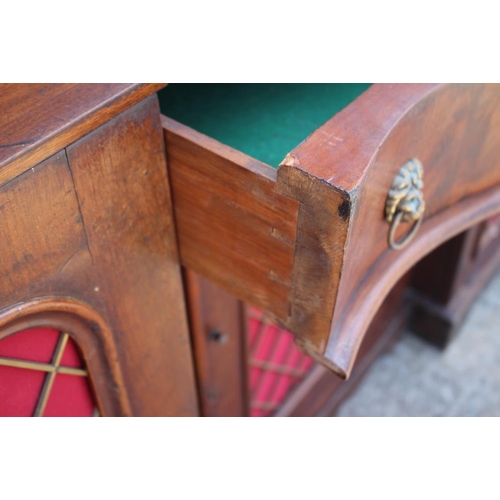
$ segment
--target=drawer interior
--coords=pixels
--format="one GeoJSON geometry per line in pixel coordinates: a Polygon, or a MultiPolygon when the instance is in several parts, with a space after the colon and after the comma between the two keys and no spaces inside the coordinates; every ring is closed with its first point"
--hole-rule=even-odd
{"type": "Polygon", "coordinates": [[[158,93],[162,113],[173,119],[248,155],[276,168],[286,155],[326,121],[353,101],[368,88],[370,84],[357,84],[170,84],[158,93]]]}
{"type": "Polygon", "coordinates": [[[330,274],[339,264],[326,262],[324,252],[314,246],[317,241],[326,248],[335,248],[335,239],[344,234],[347,226],[338,209],[344,201],[339,193],[330,191],[328,186],[310,179],[289,179],[290,169],[277,168],[287,155],[331,118],[349,105],[371,85],[367,84],[169,84],[159,95],[179,247],[180,258],[182,265],[204,277],[236,297],[268,313],[278,322],[294,333],[304,334],[294,327],[296,303],[300,303],[306,314],[299,313],[301,320],[305,319],[303,330],[308,337],[323,331],[314,322],[329,326],[337,284],[330,274]],[[303,197],[316,196],[321,202],[319,223],[317,214],[303,197]],[[300,256],[304,251],[310,259],[328,267],[318,273],[300,256]],[[312,282],[317,289],[311,289],[312,282]]]}

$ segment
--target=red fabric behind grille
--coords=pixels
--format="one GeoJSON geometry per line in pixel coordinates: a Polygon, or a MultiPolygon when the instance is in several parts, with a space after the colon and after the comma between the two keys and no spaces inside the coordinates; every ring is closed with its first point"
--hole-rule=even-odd
{"type": "MultiPolygon", "coordinates": [[[[272,324],[257,310],[251,309],[248,327],[249,359],[250,368],[249,377],[251,400],[251,416],[271,416],[293,389],[304,377],[313,365],[313,361],[296,348],[291,333],[272,324]]],[[[33,415],[47,373],[28,369],[0,366],[0,416],[29,416],[33,415]]],[[[43,416],[90,416],[94,413],[95,404],[87,377],[57,374],[43,416]]],[[[35,328],[17,333],[0,341],[0,356],[45,363],[50,363],[60,335],[59,331],[47,328],[35,328]]],[[[69,338],[61,360],[61,366],[85,368],[75,343],[69,338]]]]}
{"type": "Polygon", "coordinates": [[[314,361],[296,348],[291,334],[268,321],[261,312],[252,308],[249,315],[248,331],[249,357],[250,410],[251,416],[271,416],[274,412],[286,398],[290,392],[304,377],[313,365],[314,361]]]}
{"type": "MultiPolygon", "coordinates": [[[[7,366],[0,366],[0,416],[33,416],[47,373],[41,371],[7,366]]],[[[44,416],[93,416],[95,405],[87,377],[57,374],[45,409],[44,416]]],[[[0,341],[0,356],[12,359],[51,363],[52,359],[60,334],[57,330],[46,328],[33,328],[10,336],[0,341]]],[[[61,361],[61,366],[85,368],[75,343],[70,338],[67,343],[61,361]]]]}

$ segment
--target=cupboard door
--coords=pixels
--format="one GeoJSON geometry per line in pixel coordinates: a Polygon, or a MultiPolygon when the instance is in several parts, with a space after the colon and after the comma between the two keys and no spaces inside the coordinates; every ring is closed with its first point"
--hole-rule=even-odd
{"type": "Polygon", "coordinates": [[[80,208],[95,277],[94,289],[99,299],[100,305],[110,324],[133,415],[144,416],[197,415],[197,405],[193,364],[176,241],[158,102],[154,95],[67,148],[68,159],[80,208]]]}
{"type": "MultiPolygon", "coordinates": [[[[75,346],[81,355],[81,365],[69,375],[88,376],[100,416],[187,416],[199,414],[191,350],[170,197],[162,132],[157,101],[154,95],[117,116],[66,148],[0,186],[0,230],[3,240],[0,250],[0,343],[27,338],[22,332],[52,329],[53,337],[75,346]]],[[[64,350],[57,351],[53,345],[44,359],[31,358],[29,353],[42,351],[43,335],[29,335],[28,358],[16,351],[4,363],[4,370],[26,373],[35,366],[43,369],[37,376],[46,397],[40,397],[40,407],[46,404],[50,415],[55,412],[51,400],[51,383],[56,387],[60,377],[68,376],[64,350]]],[[[32,409],[37,391],[24,413],[44,414],[32,409]]]]}

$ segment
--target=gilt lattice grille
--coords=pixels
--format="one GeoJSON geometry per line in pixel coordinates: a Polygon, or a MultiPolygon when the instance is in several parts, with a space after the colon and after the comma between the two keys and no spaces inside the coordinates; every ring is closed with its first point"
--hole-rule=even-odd
{"type": "Polygon", "coordinates": [[[97,416],[96,406],[90,387],[87,371],[76,345],[67,333],[47,328],[32,328],[7,337],[0,341],[0,416],[97,416]]]}

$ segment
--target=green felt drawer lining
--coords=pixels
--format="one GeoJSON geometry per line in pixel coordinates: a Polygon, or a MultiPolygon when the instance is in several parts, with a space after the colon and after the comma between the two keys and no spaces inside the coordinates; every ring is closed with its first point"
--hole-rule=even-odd
{"type": "Polygon", "coordinates": [[[276,168],[286,155],[316,129],[354,100],[369,87],[369,84],[171,84],[158,93],[162,113],[173,119],[276,168]]]}

